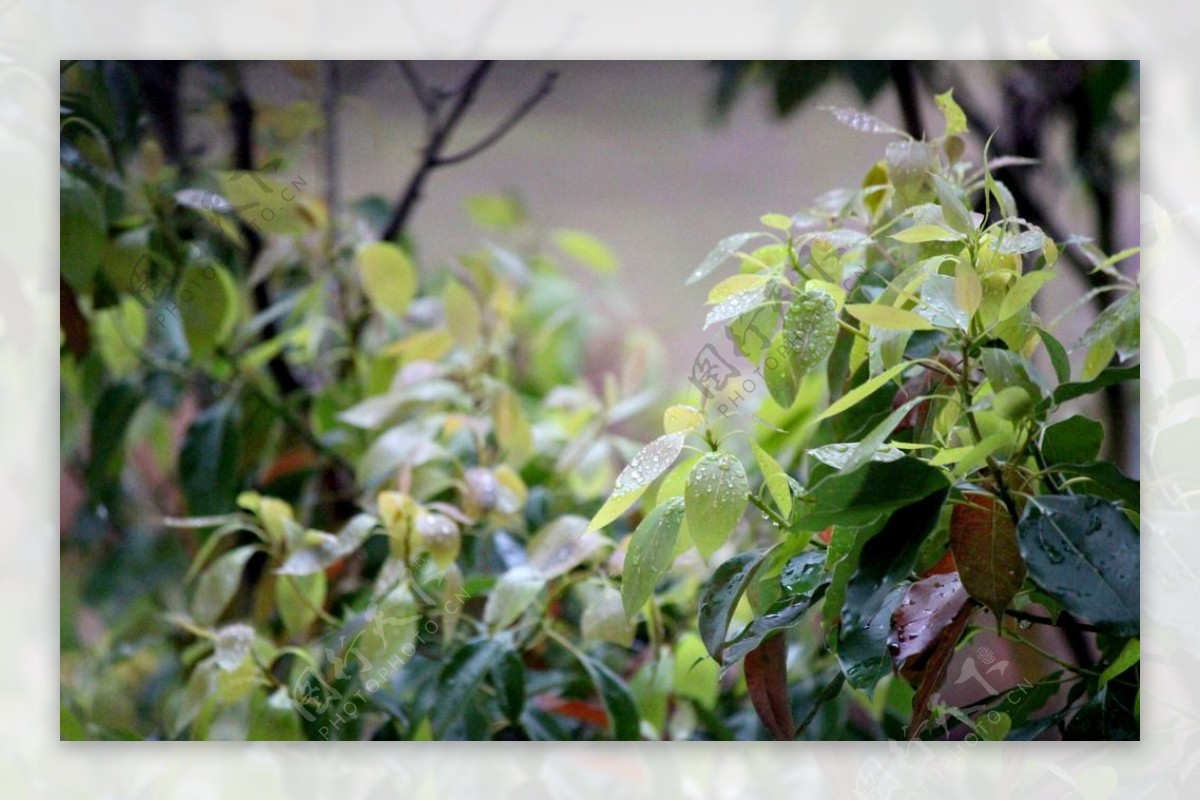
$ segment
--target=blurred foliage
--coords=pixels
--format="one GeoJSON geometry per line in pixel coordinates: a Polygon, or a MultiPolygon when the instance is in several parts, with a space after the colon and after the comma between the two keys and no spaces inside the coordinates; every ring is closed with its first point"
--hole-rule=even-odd
{"type": "MultiPolygon", "coordinates": [[[[67,63],[61,74],[61,736],[65,739],[752,739],[772,735],[837,739],[900,736],[938,670],[910,660],[893,676],[887,640],[899,591],[916,592],[964,527],[996,537],[1009,502],[1020,507],[1022,582],[1008,595],[982,591],[960,560],[962,608],[1042,605],[1063,622],[1074,614],[1103,631],[1101,661],[1038,678],[1038,688],[1072,688],[1056,713],[1002,699],[985,710],[1008,721],[1001,734],[1036,736],[1056,725],[1069,737],[1136,733],[1137,619],[1078,593],[1036,534],[1050,524],[1069,536],[1076,518],[1102,519],[1114,537],[1136,536],[1136,484],[1096,459],[1098,431],[1086,418],[1050,419],[1060,403],[1136,374],[1136,292],[1095,248],[1085,249],[1121,300],[1089,330],[1083,374],[1062,374],[1062,347],[1029,306],[1066,244],[1021,219],[1003,182],[961,160],[961,122],[944,103],[949,131],[930,143],[897,134],[859,188],[829,193],[804,213],[763,217],[766,230],[729,237],[695,274],[696,281],[734,256],[742,269],[712,290],[709,324],[721,325],[770,388],[755,433],[731,428],[727,398],[665,408],[663,436],[644,446],[626,436],[632,420],[660,415],[662,349],[645,331],[615,332],[575,274],[617,275],[620,257],[583,230],[541,231],[517,197],[479,194],[463,210],[484,234],[450,264],[426,264],[412,241],[378,241],[391,204],[371,196],[329,208],[312,180],[290,166],[326,123],[312,98],[281,107],[249,102],[234,63],[67,63]],[[230,126],[230,151],[188,152],[183,129],[191,114],[230,126]],[[615,371],[591,376],[589,349],[602,336],[619,343],[615,371]],[[1057,380],[1039,375],[1027,358],[1039,346],[1051,352],[1057,380]],[[184,109],[178,83],[188,69],[201,93],[184,109]],[[973,195],[990,204],[982,219],[966,210],[973,195]],[[958,369],[964,379],[942,387],[937,376],[958,369]],[[858,639],[847,615],[871,621],[858,639]]],[[[942,660],[973,633],[968,615],[955,613],[925,634],[942,660]]],[[[943,724],[995,736],[989,716],[939,708],[943,724]]],[[[854,129],[891,134],[890,127],[858,112],[839,113],[854,129]]],[[[312,68],[291,64],[299,79],[315,82],[312,68]]],[[[1137,564],[1118,560],[1127,584],[1137,564]]]]}

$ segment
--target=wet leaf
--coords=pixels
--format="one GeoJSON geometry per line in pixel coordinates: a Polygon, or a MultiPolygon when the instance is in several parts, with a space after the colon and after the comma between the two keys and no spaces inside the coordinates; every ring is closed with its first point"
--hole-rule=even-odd
{"type": "Polygon", "coordinates": [[[588,530],[597,530],[609,524],[630,507],[644,493],[646,488],[672,465],[681,453],[687,432],[681,431],[659,437],[642,448],[618,476],[610,497],[592,519],[588,526],[588,530]]]}
{"type": "Polygon", "coordinates": [[[481,683],[490,670],[500,662],[509,650],[508,644],[499,638],[475,639],[457,650],[440,672],[437,685],[438,689],[437,703],[433,705],[430,720],[434,737],[441,739],[455,723],[463,718],[479,693],[481,683]]]}
{"type": "Polygon", "coordinates": [[[587,531],[587,519],[574,515],[565,515],[554,520],[539,530],[527,544],[526,549],[530,564],[538,569],[547,580],[563,575],[589,560],[602,549],[610,545],[610,540],[595,532],[587,531]]]}
{"type": "MultiPolygon", "coordinates": [[[[861,444],[853,441],[852,443],[834,443],[810,449],[808,455],[820,462],[839,470],[843,469],[861,444]]],[[[904,453],[899,449],[889,446],[879,446],[867,461],[885,462],[892,462],[904,457],[904,453]]]]}
{"type": "Polygon", "coordinates": [[[689,432],[704,423],[704,415],[694,407],[686,405],[674,405],[665,410],[663,419],[664,433],[669,435],[681,432],[689,432]]]}
{"type": "Polygon", "coordinates": [[[1018,528],[1019,546],[1033,581],[1072,613],[1106,631],[1123,636],[1137,636],[1140,628],[1140,538],[1137,530],[1117,506],[1095,497],[1076,495],[1072,496],[1037,496],[1028,502],[1018,528]]]}
{"type": "Polygon", "coordinates": [[[506,628],[534,606],[545,587],[546,579],[537,568],[530,565],[520,565],[506,571],[497,582],[488,597],[484,611],[484,622],[494,629],[506,628]]]}
{"type": "Polygon", "coordinates": [[[581,634],[583,641],[606,641],[628,648],[632,643],[636,628],[625,613],[621,593],[613,587],[605,586],[594,594],[585,607],[580,622],[581,634]]]}
{"type": "Polygon", "coordinates": [[[956,573],[952,573],[932,575],[915,582],[908,587],[901,602],[892,614],[892,628],[887,644],[894,663],[898,664],[929,649],[941,634],[953,621],[968,600],[968,594],[956,573]]]}
{"type": "Polygon", "coordinates": [[[820,531],[833,525],[850,527],[869,523],[881,516],[926,497],[948,486],[949,482],[941,471],[910,456],[890,463],[870,462],[854,471],[827,476],[810,488],[801,507],[805,511],[794,524],[799,530],[820,531]]]}
{"type": "Polygon", "coordinates": [[[837,333],[837,304],[832,295],[821,290],[814,289],[802,292],[794,298],[785,315],[782,330],[782,340],[790,359],[793,375],[797,380],[820,364],[832,351],[837,333]]]}
{"type": "Polygon", "coordinates": [[[199,624],[206,625],[214,623],[224,611],[237,591],[240,584],[243,570],[250,557],[259,550],[259,546],[247,545],[232,550],[224,554],[203,571],[199,579],[191,604],[192,616],[199,624]]]}
{"type": "Polygon", "coordinates": [[[627,685],[608,667],[597,659],[584,657],[583,666],[596,687],[606,711],[610,733],[615,740],[627,741],[640,739],[639,732],[639,718],[636,705],[627,685]]]}
{"type": "Polygon", "coordinates": [[[945,487],[893,512],[884,527],[864,544],[855,571],[848,582],[841,616],[838,655],[848,682],[858,689],[870,688],[891,669],[886,640],[891,628],[891,615],[903,596],[900,584],[913,569],[922,543],[936,523],[949,490],[945,487]]]}
{"type": "Polygon", "coordinates": [[[726,561],[715,570],[700,598],[698,625],[700,635],[709,653],[719,663],[722,659],[722,651],[733,614],[766,550],[756,549],[736,556],[726,561]]]}
{"type": "Polygon", "coordinates": [[[993,496],[982,493],[970,492],[965,494],[965,503],[954,505],[951,515],[949,538],[950,546],[963,585],[970,595],[990,609],[999,622],[1024,581],[1026,569],[1017,544],[1016,528],[1006,510],[993,496]]]}
{"type": "Polygon", "coordinates": [[[282,566],[275,571],[280,575],[306,576],[321,571],[358,549],[367,538],[375,531],[378,524],[374,518],[368,515],[360,514],[351,519],[336,536],[321,540],[291,553],[282,566]]]}
{"type": "Polygon", "coordinates": [[[728,452],[708,453],[699,460],[689,475],[685,492],[688,531],[701,554],[707,559],[728,539],[741,519],[748,503],[748,480],[740,459],[728,452]]]}
{"type": "Polygon", "coordinates": [[[706,277],[748,242],[755,238],[764,235],[758,232],[746,232],[729,236],[722,240],[708,255],[705,259],[692,273],[687,280],[685,284],[690,285],[706,277]]]}
{"type": "Polygon", "coordinates": [[[676,542],[684,517],[684,500],[680,498],[671,498],[653,509],[636,529],[630,542],[624,564],[621,592],[626,614],[631,618],[636,615],[650,598],[658,581],[673,562],[676,542]]]}
{"type": "Polygon", "coordinates": [[[746,654],[743,671],[746,679],[748,692],[757,715],[773,738],[778,741],[791,741],[796,733],[788,691],[786,668],[786,637],[781,634],[775,634],[761,643],[758,647],[746,654]]]}

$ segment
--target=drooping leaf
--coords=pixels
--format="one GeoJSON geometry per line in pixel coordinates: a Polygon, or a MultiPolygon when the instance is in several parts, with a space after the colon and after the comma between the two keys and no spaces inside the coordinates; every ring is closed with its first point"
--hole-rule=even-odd
{"type": "Polygon", "coordinates": [[[897,665],[906,660],[927,651],[956,617],[968,600],[968,594],[959,578],[959,574],[953,572],[946,574],[934,574],[909,585],[903,599],[892,615],[892,628],[887,645],[893,661],[897,665]]]}
{"type": "Polygon", "coordinates": [[[702,457],[689,474],[685,492],[687,521],[689,534],[702,555],[707,558],[723,544],[734,531],[748,504],[748,480],[740,459],[728,452],[713,452],[702,457]]]}
{"type": "Polygon", "coordinates": [[[596,687],[607,714],[609,729],[613,739],[621,741],[639,740],[639,719],[636,705],[625,682],[606,665],[597,659],[588,657],[583,659],[583,666],[596,687]]]}
{"type": "Polygon", "coordinates": [[[434,737],[442,738],[456,721],[463,717],[479,692],[481,683],[490,670],[503,658],[509,647],[505,641],[499,638],[481,638],[469,642],[456,651],[440,672],[437,685],[438,689],[437,703],[432,706],[430,721],[434,737]]]}
{"type": "Polygon", "coordinates": [[[797,625],[811,608],[822,600],[830,583],[824,579],[824,571],[816,571],[816,585],[810,590],[797,594],[789,594],[776,602],[760,616],[752,621],[736,635],[726,642],[722,654],[724,665],[732,665],[745,658],[746,655],[774,633],[787,630],[797,625]]]}
{"type": "Polygon", "coordinates": [[[956,505],[952,508],[949,537],[950,546],[963,585],[968,593],[992,611],[998,621],[1002,620],[1005,611],[1024,581],[1026,570],[1017,542],[1016,529],[1006,510],[993,496],[983,493],[965,493],[965,503],[956,505]]]}
{"type": "Polygon", "coordinates": [[[791,741],[796,733],[788,691],[786,668],[786,636],[777,633],[763,641],[758,647],[746,654],[743,671],[746,679],[748,692],[757,715],[773,738],[778,741],[791,741]]]}
{"type": "Polygon", "coordinates": [[[684,517],[684,498],[671,498],[653,509],[636,529],[630,542],[623,572],[621,594],[626,613],[630,618],[637,614],[652,595],[656,584],[673,562],[676,542],[684,517]]]}
{"type": "Polygon", "coordinates": [[[794,378],[798,379],[820,364],[832,351],[838,329],[837,322],[837,305],[832,295],[820,290],[805,290],[794,299],[785,314],[782,331],[782,341],[788,354],[794,378]]]}
{"type": "Polygon", "coordinates": [[[618,476],[610,497],[592,519],[588,526],[588,530],[597,530],[609,524],[625,511],[644,493],[646,488],[672,465],[681,453],[687,431],[680,431],[659,437],[642,448],[618,476]]]}
{"type": "Polygon", "coordinates": [[[1048,332],[1038,327],[1037,332],[1045,347],[1059,384],[1063,384],[1070,381],[1071,374],[1069,357],[1064,346],[1048,332]]]}
{"type": "Polygon", "coordinates": [[[1137,530],[1122,511],[1112,503],[1090,496],[1036,496],[1027,504],[1018,527],[1019,545],[1031,577],[1037,585],[1059,601],[1072,613],[1104,630],[1123,636],[1137,636],[1140,628],[1140,538],[1137,530]]]}
{"type": "Polygon", "coordinates": [[[719,566],[706,586],[700,598],[698,628],[705,646],[714,659],[721,663],[723,648],[734,611],[765,553],[765,549],[757,549],[734,556],[719,566]]]}
{"type": "Polygon", "coordinates": [[[900,583],[913,568],[922,543],[936,523],[949,489],[945,487],[893,512],[882,529],[864,544],[857,566],[846,587],[838,646],[838,657],[850,686],[862,689],[871,687],[888,672],[890,663],[887,646],[892,613],[902,598],[900,583]]]}

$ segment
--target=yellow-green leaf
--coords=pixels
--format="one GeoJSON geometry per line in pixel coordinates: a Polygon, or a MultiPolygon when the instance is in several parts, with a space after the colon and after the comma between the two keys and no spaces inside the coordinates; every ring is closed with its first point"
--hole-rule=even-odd
{"type": "Polygon", "coordinates": [[[759,273],[745,273],[732,276],[720,282],[710,290],[707,301],[708,304],[716,304],[738,294],[757,288],[765,284],[770,280],[770,276],[759,273]]]}
{"type": "Polygon", "coordinates": [[[232,278],[226,270],[210,262],[204,265],[192,264],[184,268],[177,291],[177,302],[190,350],[197,355],[206,355],[230,336],[236,321],[238,301],[237,292],[232,278]]]}
{"type": "Polygon", "coordinates": [[[953,90],[951,89],[943,93],[935,96],[935,100],[944,117],[946,124],[944,135],[948,136],[967,131],[968,127],[966,117],[962,109],[953,98],[953,90]]]}
{"type": "Polygon", "coordinates": [[[451,280],[446,285],[443,296],[445,307],[446,324],[457,343],[464,348],[475,347],[482,339],[482,313],[478,304],[469,291],[458,280],[451,280]]]}
{"type": "Polygon", "coordinates": [[[1001,322],[1017,313],[1030,304],[1040,289],[1055,277],[1056,273],[1049,270],[1041,270],[1022,275],[1008,291],[1001,303],[997,321],[1001,322]]]}
{"type": "Polygon", "coordinates": [[[691,430],[704,423],[704,416],[699,410],[692,406],[686,405],[674,405],[665,410],[663,419],[664,433],[668,435],[691,430]]]}
{"type": "Polygon", "coordinates": [[[892,238],[905,243],[916,244],[934,241],[957,241],[963,238],[961,234],[949,230],[941,226],[930,224],[918,224],[891,235],[892,238]]]}
{"type": "Polygon", "coordinates": [[[885,305],[866,303],[868,304],[846,304],[845,308],[847,312],[862,322],[874,327],[895,330],[928,330],[933,328],[932,324],[923,317],[915,312],[885,305]]]}
{"type": "Polygon", "coordinates": [[[407,254],[395,244],[384,242],[376,242],[363,245],[357,253],[356,263],[364,289],[373,306],[378,310],[396,316],[403,316],[416,293],[418,284],[417,272],[407,254]]]}
{"type": "Polygon", "coordinates": [[[617,269],[618,263],[616,258],[605,244],[591,235],[575,230],[560,230],[555,232],[554,239],[556,246],[570,258],[600,273],[611,273],[617,269]]]}
{"type": "Polygon", "coordinates": [[[959,260],[955,267],[955,300],[960,309],[967,315],[968,319],[972,317],[981,305],[983,293],[982,283],[974,268],[964,260],[959,260]]]}

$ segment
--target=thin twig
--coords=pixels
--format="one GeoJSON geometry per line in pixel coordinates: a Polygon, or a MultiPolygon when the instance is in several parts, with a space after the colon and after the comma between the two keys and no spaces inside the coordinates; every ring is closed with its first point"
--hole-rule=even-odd
{"type": "Polygon", "coordinates": [[[490,132],[475,144],[455,154],[440,157],[437,162],[437,166],[446,166],[459,163],[477,155],[498,142],[538,104],[551,92],[557,79],[557,72],[547,72],[536,91],[527,98],[490,132]]]}

